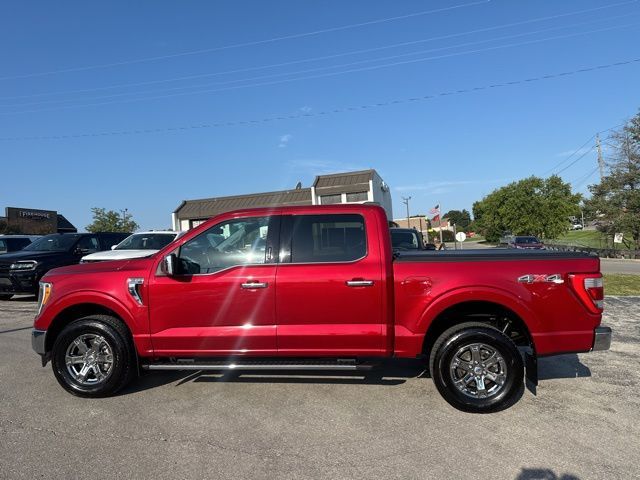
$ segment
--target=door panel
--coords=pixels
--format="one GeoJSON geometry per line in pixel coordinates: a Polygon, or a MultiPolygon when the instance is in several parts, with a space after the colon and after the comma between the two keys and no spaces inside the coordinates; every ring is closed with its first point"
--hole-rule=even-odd
{"type": "Polygon", "coordinates": [[[281,262],[278,268],[276,306],[278,326],[278,353],[283,356],[306,355],[328,356],[381,355],[385,350],[382,308],[383,282],[377,244],[367,245],[362,216],[358,215],[338,215],[283,216],[281,262]]]}
{"type": "Polygon", "coordinates": [[[276,351],[276,331],[274,294],[275,286],[275,265],[235,267],[214,274],[182,278],[172,277],[157,277],[150,289],[151,337],[155,354],[161,356],[211,356],[237,354],[242,355],[274,355],[276,351]],[[258,281],[267,284],[266,288],[242,289],[242,284],[250,281],[258,281]]]}
{"type": "Polygon", "coordinates": [[[152,278],[149,290],[151,339],[155,354],[159,356],[276,355],[275,281],[276,265],[274,261],[273,246],[279,230],[279,217],[248,217],[224,221],[187,240],[178,251],[177,274],[172,276],[158,274],[152,278]]]}

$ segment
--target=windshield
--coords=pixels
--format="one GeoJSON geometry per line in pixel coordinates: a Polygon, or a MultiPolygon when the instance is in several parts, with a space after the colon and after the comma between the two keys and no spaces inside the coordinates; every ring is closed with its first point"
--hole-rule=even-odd
{"type": "Polygon", "coordinates": [[[535,237],[516,237],[516,243],[527,244],[533,244],[540,243],[538,239],[535,237]]]}
{"type": "Polygon", "coordinates": [[[419,247],[417,235],[416,233],[411,232],[391,231],[392,243],[392,248],[409,249],[418,249],[419,247]]]}
{"type": "Polygon", "coordinates": [[[78,238],[78,235],[72,234],[52,234],[43,237],[35,241],[23,249],[26,251],[69,251],[76,242],[78,238]]]}
{"type": "Polygon", "coordinates": [[[163,233],[140,233],[138,234],[134,234],[128,237],[116,246],[115,250],[160,250],[174,240],[177,234],[163,233]]]}

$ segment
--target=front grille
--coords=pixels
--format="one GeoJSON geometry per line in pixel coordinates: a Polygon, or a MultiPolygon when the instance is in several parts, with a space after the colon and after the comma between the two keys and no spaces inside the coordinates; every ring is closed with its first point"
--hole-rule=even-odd
{"type": "Polygon", "coordinates": [[[10,269],[10,264],[0,264],[0,273],[9,273],[10,269]]]}

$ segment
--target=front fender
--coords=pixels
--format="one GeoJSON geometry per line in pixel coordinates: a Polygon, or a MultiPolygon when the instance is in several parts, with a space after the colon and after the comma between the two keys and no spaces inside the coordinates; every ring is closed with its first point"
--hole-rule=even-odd
{"type": "Polygon", "coordinates": [[[60,297],[52,299],[52,303],[48,304],[41,314],[34,320],[34,328],[38,330],[48,330],[52,324],[65,310],[82,305],[90,306],[94,305],[112,311],[125,323],[132,334],[134,343],[139,354],[147,354],[152,351],[149,336],[147,307],[136,304],[132,301],[130,305],[111,295],[102,292],[90,290],[83,290],[70,293],[60,297]]]}

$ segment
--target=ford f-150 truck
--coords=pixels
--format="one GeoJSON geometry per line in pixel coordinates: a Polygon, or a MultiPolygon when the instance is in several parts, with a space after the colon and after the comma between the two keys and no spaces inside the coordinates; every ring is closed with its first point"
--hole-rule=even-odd
{"type": "Polygon", "coordinates": [[[525,372],[529,380],[537,382],[536,361],[538,356],[609,349],[611,329],[601,326],[603,287],[598,258],[575,252],[487,250],[393,252],[385,211],[376,205],[333,205],[242,210],[223,214],[190,231],[149,258],[93,263],[57,268],[48,272],[41,281],[38,310],[32,334],[33,349],[41,355],[43,367],[50,359],[55,376],[63,388],[78,396],[106,396],[121,390],[140,370],[243,370],[366,369],[387,358],[422,358],[440,392],[453,407],[472,412],[492,412],[512,404],[522,390],[525,372]]]}

